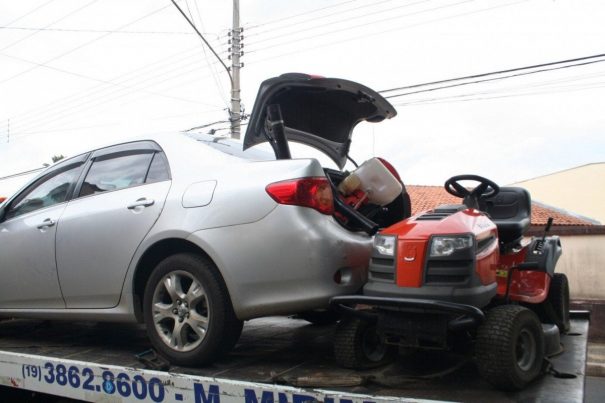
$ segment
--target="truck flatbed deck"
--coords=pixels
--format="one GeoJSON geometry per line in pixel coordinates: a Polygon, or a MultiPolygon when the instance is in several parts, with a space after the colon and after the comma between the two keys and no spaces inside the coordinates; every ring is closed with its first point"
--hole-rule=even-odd
{"type": "Polygon", "coordinates": [[[524,390],[516,393],[506,393],[494,389],[479,376],[471,361],[437,352],[419,352],[400,357],[388,367],[363,372],[338,368],[332,354],[333,326],[314,326],[302,320],[280,317],[263,318],[247,322],[240,341],[229,355],[210,366],[202,368],[171,367],[167,370],[152,370],[134,356],[150,348],[143,326],[130,324],[52,322],[17,319],[0,322],[0,384],[7,386],[88,401],[211,402],[274,403],[319,401],[328,403],[413,401],[426,400],[480,402],[515,402],[522,401],[583,402],[584,378],[589,321],[587,314],[577,312],[572,315],[572,328],[569,334],[562,337],[564,352],[551,361],[559,375],[546,374],[524,390]]]}

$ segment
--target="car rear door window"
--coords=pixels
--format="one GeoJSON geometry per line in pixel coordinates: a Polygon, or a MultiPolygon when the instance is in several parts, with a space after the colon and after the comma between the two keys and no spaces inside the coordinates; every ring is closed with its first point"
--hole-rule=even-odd
{"type": "Polygon", "coordinates": [[[77,166],[53,172],[40,180],[16,198],[7,212],[5,218],[8,219],[40,209],[48,207],[65,201],[72,189],[77,179],[81,169],[81,163],[77,166]]]}
{"type": "Polygon", "coordinates": [[[144,153],[113,156],[106,156],[94,160],[90,169],[87,174],[80,191],[79,195],[80,197],[99,193],[127,188],[143,184],[150,166],[151,161],[153,157],[153,153],[144,153]]]}

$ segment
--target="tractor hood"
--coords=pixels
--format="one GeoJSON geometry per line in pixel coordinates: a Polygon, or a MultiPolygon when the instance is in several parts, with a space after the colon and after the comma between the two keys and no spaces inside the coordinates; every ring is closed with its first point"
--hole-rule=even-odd
{"type": "Polygon", "coordinates": [[[250,118],[244,139],[244,150],[267,141],[265,125],[268,105],[279,104],[285,126],[285,135],[288,140],[309,145],[325,153],[342,169],[346,162],[353,129],[360,121],[378,122],[396,115],[396,110],[387,100],[375,91],[358,83],[342,79],[321,77],[295,73],[289,73],[264,81],[261,85],[250,118]]]}

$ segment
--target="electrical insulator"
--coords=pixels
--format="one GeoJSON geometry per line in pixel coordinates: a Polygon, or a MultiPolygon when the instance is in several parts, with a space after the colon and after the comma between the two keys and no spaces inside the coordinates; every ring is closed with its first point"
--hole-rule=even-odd
{"type": "Polygon", "coordinates": [[[231,54],[228,55],[228,60],[231,60],[232,58],[231,54]]]}
{"type": "Polygon", "coordinates": [[[243,56],[244,55],[244,51],[240,51],[240,56],[243,56]]]}
{"type": "Polygon", "coordinates": [[[244,48],[244,43],[240,43],[240,49],[244,48]]]}
{"type": "Polygon", "coordinates": [[[244,65],[244,63],[243,61],[240,65],[240,67],[242,67],[243,69],[244,65]]]}
{"type": "Polygon", "coordinates": [[[229,39],[228,42],[229,46],[232,42],[231,39],[229,39]]]}
{"type": "Polygon", "coordinates": [[[229,38],[230,37],[232,36],[232,32],[230,30],[228,33],[229,38]]]}
{"type": "Polygon", "coordinates": [[[244,40],[244,36],[242,35],[240,35],[240,41],[243,41],[244,40]]]}
{"type": "Polygon", "coordinates": [[[232,52],[232,48],[230,46],[228,49],[228,52],[232,52]]]}

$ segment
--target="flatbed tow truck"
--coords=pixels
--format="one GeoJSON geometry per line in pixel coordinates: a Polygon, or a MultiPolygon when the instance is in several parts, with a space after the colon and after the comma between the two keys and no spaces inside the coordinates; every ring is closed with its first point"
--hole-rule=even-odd
{"type": "Polygon", "coordinates": [[[240,342],[229,355],[210,366],[199,368],[169,367],[166,363],[154,358],[142,325],[77,322],[53,322],[23,319],[0,321],[0,384],[13,388],[78,400],[112,402],[291,403],[315,402],[338,403],[445,401],[486,402],[582,402],[584,397],[585,370],[589,316],[585,311],[572,311],[571,331],[562,337],[563,352],[551,360],[551,370],[521,391],[509,393],[496,390],[479,377],[472,362],[440,352],[417,352],[402,356],[389,366],[367,371],[346,370],[337,367],[332,354],[333,326],[317,326],[300,319],[277,317],[257,319],[246,322],[240,342]]]}

